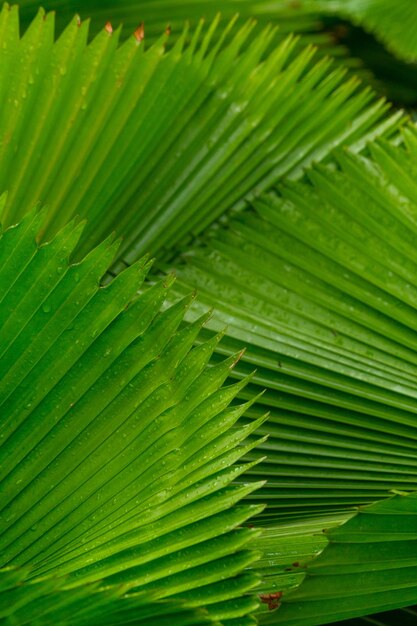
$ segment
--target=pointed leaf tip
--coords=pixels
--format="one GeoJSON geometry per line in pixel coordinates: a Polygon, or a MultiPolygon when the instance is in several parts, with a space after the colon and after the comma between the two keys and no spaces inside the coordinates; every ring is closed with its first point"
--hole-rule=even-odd
{"type": "Polygon", "coordinates": [[[142,22],[139,27],[135,30],[134,35],[135,38],[138,43],[139,43],[143,40],[145,36],[144,23],[142,22]]]}
{"type": "Polygon", "coordinates": [[[230,369],[233,369],[237,363],[238,363],[245,353],[246,352],[246,348],[243,348],[235,357],[230,367],[230,369]]]}
{"type": "Polygon", "coordinates": [[[176,279],[176,275],[173,271],[172,273],[168,274],[165,279],[163,283],[164,288],[168,289],[172,286],[176,279]]]}

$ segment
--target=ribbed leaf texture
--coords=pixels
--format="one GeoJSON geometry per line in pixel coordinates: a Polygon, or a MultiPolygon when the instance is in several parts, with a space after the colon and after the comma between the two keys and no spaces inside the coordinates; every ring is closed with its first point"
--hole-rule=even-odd
{"type": "Polygon", "coordinates": [[[414,604],[417,599],[416,570],[417,566],[417,494],[397,496],[361,509],[346,522],[325,532],[328,542],[319,556],[312,561],[297,563],[292,567],[304,569],[303,579],[295,590],[284,592],[280,606],[275,614],[263,615],[262,623],[277,623],[290,626],[315,626],[339,620],[414,604]]]}
{"type": "Polygon", "coordinates": [[[180,601],[192,607],[206,607],[212,621],[242,620],[257,607],[257,600],[246,593],[257,583],[257,576],[240,572],[258,556],[247,544],[257,532],[240,526],[263,507],[237,504],[259,484],[232,484],[249,465],[236,462],[255,445],[245,440],[263,420],[248,427],[238,421],[247,406],[228,406],[244,384],[222,387],[237,356],[207,369],[207,365],[219,337],[192,349],[204,318],[192,325],[181,325],[190,297],[159,313],[172,278],[137,293],[150,266],[144,259],[101,288],[100,280],[116,253],[118,242],[105,241],[77,265],[68,262],[84,225],[69,224],[48,244],[38,247],[34,241],[46,215],[32,210],[17,227],[6,230],[0,241],[0,442],[0,567],[23,567],[1,573],[14,589],[2,597],[5,625],[32,623],[31,612],[47,620],[35,623],[57,623],[55,618],[66,605],[69,623],[94,624],[99,610],[105,611],[104,624],[126,623],[118,611],[135,612],[140,624],[166,623],[201,624],[201,613],[182,613],[180,601]],[[157,604],[165,599],[176,600],[177,604],[157,604]]]}
{"type": "Polygon", "coordinates": [[[336,622],[340,626],[396,626],[400,624],[403,626],[414,626],[417,618],[417,606],[376,614],[369,617],[357,618],[350,620],[345,620],[342,622],[336,622]]]}
{"type": "Polygon", "coordinates": [[[198,626],[202,625],[219,626],[219,623],[210,619],[206,611],[186,608],[173,601],[153,601],[149,594],[129,593],[129,586],[108,586],[101,589],[97,583],[90,584],[72,589],[64,589],[65,579],[52,577],[48,577],[35,581],[27,581],[29,569],[21,568],[6,568],[0,570],[0,591],[1,595],[0,614],[1,623],[6,626],[32,624],[43,626],[57,624],[65,626],[95,626],[99,623],[108,626],[127,624],[139,624],[143,626],[168,626],[174,623],[179,626],[198,626]]]}
{"type": "MultiPolygon", "coordinates": [[[[268,2],[261,0],[225,0],[221,2],[214,0],[146,0],[142,2],[135,0],[121,0],[116,4],[111,0],[83,0],[46,0],[45,8],[58,10],[62,17],[72,17],[71,13],[79,12],[83,18],[92,17],[96,26],[103,25],[112,16],[132,30],[136,28],[140,21],[144,21],[151,37],[157,36],[169,23],[175,32],[179,32],[186,20],[197,20],[202,17],[212,18],[218,12],[230,17],[237,13],[245,18],[254,17],[262,23],[268,21],[278,23],[282,32],[297,32],[305,34],[311,39],[319,44],[329,46],[329,51],[334,51],[336,47],[330,47],[331,40],[322,33],[324,17],[344,17],[365,28],[383,42],[392,53],[407,61],[415,61],[417,57],[417,8],[413,0],[272,0],[268,2]]],[[[32,18],[38,7],[38,3],[33,0],[21,0],[23,15],[26,20],[32,18]]]]}
{"type": "Polygon", "coordinates": [[[175,247],[201,231],[232,208],[239,208],[286,175],[296,179],[311,162],[326,159],[333,148],[343,144],[359,151],[368,137],[395,135],[402,119],[401,112],[387,117],[387,106],[368,90],[359,90],[356,78],[344,82],[344,71],[325,59],[312,66],[314,52],[310,47],[294,58],[294,38],[269,51],[274,32],[271,28],[251,39],[252,23],[231,32],[232,24],[224,30],[216,44],[209,43],[218,28],[216,20],[202,34],[202,23],[186,45],[186,30],[174,47],[165,53],[166,34],[145,51],[141,28],[120,47],[118,34],[109,25],[87,46],[88,25],[74,20],[54,44],[54,16],[40,12],[23,37],[19,37],[17,8],[5,6],[0,15],[0,176],[0,190],[10,192],[2,218],[6,226],[20,221],[25,209],[40,201],[49,207],[41,236],[48,239],[76,215],[89,218],[79,249],[80,257],[115,229],[124,239],[118,255],[129,263],[148,252],[169,255],[175,247]],[[222,46],[222,38],[228,36],[228,44],[222,46]]]}
{"type": "Polygon", "coordinates": [[[395,55],[407,61],[417,61],[417,7],[415,3],[408,0],[305,0],[301,0],[299,9],[303,11],[311,9],[330,14],[335,14],[347,18],[360,25],[366,30],[372,33],[395,55]]]}
{"type": "MultiPolygon", "coordinates": [[[[121,40],[125,39],[142,24],[148,43],[156,41],[167,27],[171,33],[166,46],[171,47],[181,35],[186,23],[193,29],[202,18],[209,21],[219,16],[221,26],[236,18],[236,23],[242,25],[249,19],[254,19],[252,37],[260,34],[266,26],[272,24],[278,27],[270,44],[271,48],[284,40],[290,34],[297,34],[298,38],[294,49],[299,50],[308,45],[317,46],[316,60],[321,57],[330,56],[337,62],[351,70],[367,84],[372,85],[380,95],[393,95],[403,97],[399,101],[405,103],[415,96],[412,86],[414,79],[413,69],[409,68],[408,72],[412,79],[406,87],[404,79],[398,76],[398,66],[393,72],[390,66],[392,59],[388,52],[381,62],[385,64],[383,73],[389,84],[375,81],[372,72],[362,60],[364,49],[360,51],[359,57],[348,48],[338,34],[344,32],[344,27],[339,28],[341,19],[327,16],[327,12],[321,13],[316,9],[286,0],[280,0],[267,3],[261,0],[150,0],[139,2],[135,0],[120,0],[116,3],[111,0],[82,0],[52,0],[41,5],[48,10],[56,10],[56,26],[59,34],[76,13],[83,19],[91,18],[90,36],[97,34],[110,19],[115,27],[122,25],[121,40]]],[[[36,0],[20,0],[21,22],[24,30],[35,16],[39,6],[36,0]]],[[[368,49],[369,41],[366,46],[366,59],[372,67],[373,51],[368,49]]],[[[221,36],[223,28],[219,27],[213,34],[214,42],[221,36]]]]}
{"type": "MultiPolygon", "coordinates": [[[[142,2],[135,0],[120,0],[116,3],[112,0],[85,0],[81,3],[77,0],[45,0],[44,9],[57,11],[58,27],[62,27],[67,19],[71,19],[76,12],[84,19],[91,18],[93,32],[101,28],[110,18],[116,25],[123,24],[125,33],[133,32],[142,21],[145,26],[147,38],[155,39],[169,26],[174,38],[180,34],[186,21],[195,26],[201,18],[211,20],[220,12],[224,19],[230,19],[238,14],[241,21],[254,17],[263,25],[271,21],[278,22],[283,35],[294,32],[306,34],[310,37],[320,31],[321,23],[317,12],[303,7],[296,8],[286,0],[280,0],[268,4],[258,0],[225,0],[221,2],[217,0],[146,0],[142,2]]],[[[35,0],[22,0],[20,4],[23,23],[27,23],[36,15],[39,5],[35,0]]],[[[320,34],[318,42],[330,44],[330,40],[320,34]]]]}
{"type": "Polygon", "coordinates": [[[187,264],[178,269],[177,295],[198,286],[200,296],[192,311],[195,316],[212,306],[216,308],[210,327],[217,330],[228,324],[225,340],[216,351],[217,355],[233,353],[243,343],[249,347],[233,376],[243,377],[256,365],[257,373],[239,397],[250,400],[264,387],[268,389],[246,415],[257,418],[268,407],[272,412],[266,428],[271,436],[263,446],[269,458],[252,472],[269,480],[259,497],[268,499],[267,516],[335,510],[383,498],[393,488],[408,490],[417,489],[416,420],[417,405],[416,368],[416,341],[417,263],[415,240],[417,217],[417,189],[416,185],[417,131],[412,125],[403,134],[405,146],[395,147],[387,142],[371,143],[369,158],[346,151],[338,154],[339,168],[319,166],[310,172],[311,184],[287,183],[279,194],[269,194],[256,204],[256,213],[248,211],[236,218],[227,229],[217,229],[204,243],[186,255],[187,264]]]}

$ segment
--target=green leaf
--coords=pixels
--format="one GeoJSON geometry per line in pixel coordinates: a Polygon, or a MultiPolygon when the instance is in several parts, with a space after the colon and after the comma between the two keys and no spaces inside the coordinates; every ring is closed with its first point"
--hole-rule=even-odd
{"type": "Polygon", "coordinates": [[[416,607],[407,607],[409,608],[399,610],[375,614],[368,617],[360,618],[344,621],[339,626],[397,626],[397,624],[401,624],[404,626],[413,626],[417,617],[416,607]]]}
{"type": "Polygon", "coordinates": [[[53,624],[93,626],[99,622],[108,626],[115,626],[126,623],[140,624],[151,626],[156,623],[166,625],[173,621],[180,626],[199,626],[204,624],[219,625],[210,619],[207,613],[200,609],[189,609],[173,601],[154,601],[148,596],[138,593],[129,593],[128,588],[120,586],[107,587],[100,589],[97,583],[70,590],[61,588],[65,580],[57,578],[46,578],[36,581],[27,581],[28,570],[20,568],[9,568],[0,570],[0,614],[3,625],[34,624],[45,626],[53,624]]]}
{"type": "MultiPolygon", "coordinates": [[[[411,0],[299,0],[292,2],[285,0],[276,0],[266,3],[261,0],[224,0],[220,2],[205,0],[158,0],[139,4],[134,0],[121,0],[117,3],[111,1],[84,0],[83,4],[76,0],[48,0],[44,6],[49,10],[57,10],[63,26],[63,17],[70,19],[74,13],[79,12],[83,18],[91,17],[96,30],[111,18],[117,23],[123,23],[128,31],[133,32],[140,22],[144,22],[150,37],[155,39],[169,24],[175,33],[179,33],[185,22],[189,20],[196,22],[202,17],[212,19],[218,11],[229,18],[237,13],[245,19],[254,17],[263,25],[267,22],[278,23],[283,34],[293,32],[302,33],[306,38],[325,46],[331,52],[340,53],[323,30],[328,17],[337,17],[349,20],[375,35],[395,55],[406,61],[415,61],[417,57],[417,9],[411,0]]],[[[26,22],[34,16],[39,4],[31,0],[21,0],[23,18],[26,22]]]]}
{"type": "Polygon", "coordinates": [[[417,566],[417,536],[416,531],[417,495],[402,495],[361,509],[345,523],[326,532],[329,543],[317,558],[307,565],[305,578],[296,590],[284,594],[281,605],[275,618],[264,618],[262,623],[276,623],[277,616],[280,624],[314,626],[352,617],[365,615],[373,612],[388,610],[415,603],[417,596],[415,577],[417,566]]]}
{"type": "Polygon", "coordinates": [[[208,369],[207,365],[220,336],[192,348],[206,316],[191,325],[180,326],[192,296],[159,312],[173,278],[138,291],[151,265],[144,258],[104,287],[99,282],[117,251],[118,242],[105,241],[77,265],[70,261],[83,227],[71,222],[49,243],[37,247],[35,238],[46,212],[31,211],[17,227],[6,230],[0,240],[1,361],[0,406],[0,551],[2,568],[23,568],[1,570],[0,576],[12,577],[13,590],[3,595],[8,624],[32,623],[38,613],[43,623],[67,623],[94,624],[105,614],[105,624],[127,623],[120,610],[143,624],[166,623],[203,624],[207,614],[213,622],[248,616],[257,606],[257,600],[247,594],[258,581],[256,575],[240,573],[259,556],[247,546],[257,531],[240,526],[264,507],[237,504],[260,485],[255,482],[233,483],[251,464],[235,463],[257,443],[245,441],[258,425],[245,426],[239,421],[247,404],[228,406],[246,382],[221,387],[237,359],[236,355],[208,369]],[[208,606],[206,614],[187,610],[193,608],[208,606]]]}
{"type": "Polygon", "coordinates": [[[306,0],[305,4],[301,0],[301,10],[315,9],[319,12],[338,15],[347,18],[360,25],[366,30],[372,33],[387,46],[390,51],[397,56],[407,61],[417,61],[417,37],[416,33],[417,21],[417,8],[415,4],[406,0],[306,0]]]}
{"type": "Polygon", "coordinates": [[[269,26],[254,38],[254,23],[219,28],[217,19],[204,28],[202,21],[186,44],[187,28],[172,49],[165,50],[167,34],[145,50],[140,29],[119,47],[119,31],[113,32],[109,25],[87,46],[88,25],[74,19],[54,43],[54,16],[41,11],[21,38],[17,8],[5,6],[0,15],[0,109],[0,191],[9,191],[2,218],[6,227],[20,220],[26,209],[39,201],[49,206],[40,237],[49,239],[78,214],[88,219],[77,253],[79,259],[113,231],[124,238],[117,255],[130,263],[148,252],[171,256],[174,250],[233,208],[239,208],[284,177],[299,178],[311,162],[326,159],[334,147],[346,144],[358,151],[371,136],[394,136],[404,119],[401,113],[386,115],[389,107],[367,90],[361,89],[356,78],[345,81],[345,71],[324,59],[313,65],[315,51],[309,47],[294,57],[295,38],[287,38],[277,47],[272,46],[276,31],[269,26]]]}
{"type": "MultiPolygon", "coordinates": [[[[43,5],[45,9],[57,11],[58,26],[62,28],[65,24],[65,20],[71,19],[75,13],[79,13],[82,19],[92,18],[92,31],[96,33],[109,19],[116,25],[122,24],[126,34],[133,32],[142,21],[145,25],[147,39],[152,40],[160,36],[168,25],[174,37],[180,34],[186,21],[194,27],[202,17],[211,21],[219,12],[224,19],[230,19],[239,14],[242,21],[255,17],[262,27],[270,21],[278,21],[283,37],[291,32],[316,33],[321,26],[317,12],[306,9],[296,10],[285,0],[266,4],[257,0],[227,0],[220,2],[213,0],[168,0],[148,1],[140,4],[135,0],[120,0],[116,3],[112,0],[85,0],[81,3],[76,0],[47,0],[43,5]]],[[[39,5],[35,0],[21,0],[20,4],[23,23],[29,22],[36,15],[39,5]]],[[[331,43],[320,34],[319,39],[320,43],[331,43]]]]}
{"type": "Polygon", "coordinates": [[[249,419],[257,418],[268,408],[272,414],[259,433],[271,435],[262,446],[268,458],[251,472],[269,480],[266,486],[252,498],[268,502],[265,519],[350,508],[386,497],[391,489],[413,490],[417,488],[416,424],[417,398],[416,342],[417,260],[415,246],[417,188],[416,182],[417,131],[412,125],[403,132],[404,146],[397,147],[387,142],[370,143],[368,157],[341,150],[337,158],[340,166],[316,166],[309,174],[311,184],[289,182],[276,194],[268,194],[255,204],[257,213],[248,210],[233,220],[228,228],[216,229],[184,256],[185,263],[177,269],[179,280],[175,288],[178,296],[198,285],[199,297],[188,315],[191,320],[210,307],[216,307],[209,325],[213,332],[227,325],[226,338],[216,350],[217,357],[234,352],[243,343],[249,347],[232,376],[243,379],[255,366],[257,370],[249,385],[239,394],[241,399],[256,401],[246,414],[249,419]],[[257,397],[264,386],[268,392],[257,397]]]}

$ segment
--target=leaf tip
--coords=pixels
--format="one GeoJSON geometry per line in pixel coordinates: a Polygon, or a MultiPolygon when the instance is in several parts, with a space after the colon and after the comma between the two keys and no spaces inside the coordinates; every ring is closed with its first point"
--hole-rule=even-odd
{"type": "Polygon", "coordinates": [[[280,604],[280,602],[279,602],[282,597],[283,593],[281,592],[276,592],[272,593],[261,594],[257,597],[259,597],[260,601],[268,606],[268,610],[274,610],[279,608],[280,604]]]}
{"type": "Polygon", "coordinates": [[[230,369],[233,369],[235,366],[241,359],[245,353],[246,352],[246,348],[243,348],[235,357],[230,367],[230,369]]]}
{"type": "Polygon", "coordinates": [[[176,275],[175,272],[171,272],[171,273],[167,275],[163,283],[164,288],[168,289],[172,286],[176,279],[176,275]]]}
{"type": "Polygon", "coordinates": [[[145,36],[145,32],[144,23],[142,22],[139,26],[134,32],[134,37],[136,40],[136,41],[138,44],[142,42],[145,36]]]}

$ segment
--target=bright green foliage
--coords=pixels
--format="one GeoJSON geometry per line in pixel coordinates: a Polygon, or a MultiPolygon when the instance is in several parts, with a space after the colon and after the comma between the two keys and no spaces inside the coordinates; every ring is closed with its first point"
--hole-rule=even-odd
{"type": "MultiPolygon", "coordinates": [[[[287,0],[269,3],[257,0],[225,0],[221,2],[214,0],[120,0],[116,3],[112,0],[84,0],[81,4],[75,0],[45,0],[43,7],[48,10],[57,10],[59,23],[72,18],[75,13],[79,13],[82,19],[92,18],[93,32],[102,27],[109,19],[117,26],[123,23],[124,31],[133,32],[142,21],[145,25],[147,39],[158,38],[169,24],[174,36],[179,34],[187,21],[195,26],[201,18],[211,20],[220,12],[225,19],[230,19],[237,14],[244,20],[253,17],[265,24],[275,20],[279,22],[280,30],[287,34],[294,32],[312,32],[317,31],[320,21],[316,12],[302,9],[296,11],[287,0]]],[[[34,0],[22,0],[20,3],[23,21],[33,19],[40,4],[34,0]]]]}
{"type": "Polygon", "coordinates": [[[354,516],[345,523],[326,532],[329,543],[315,560],[306,563],[306,575],[297,589],[284,594],[281,606],[276,616],[262,619],[264,624],[277,623],[290,626],[315,626],[339,620],[414,604],[417,600],[416,572],[417,568],[417,494],[395,497],[359,510],[354,516]]]}
{"type": "Polygon", "coordinates": [[[0,155],[0,189],[10,192],[2,218],[5,226],[19,221],[26,208],[39,201],[49,206],[42,236],[50,237],[77,214],[88,218],[80,250],[84,254],[114,230],[125,238],[118,254],[130,263],[148,251],[163,254],[199,232],[232,207],[241,207],[246,199],[255,197],[286,175],[297,178],[309,163],[326,158],[334,147],[347,144],[358,150],[367,137],[396,134],[402,114],[386,117],[387,105],[375,101],[371,92],[359,90],[356,78],[343,83],[344,71],[323,60],[311,67],[314,51],[309,48],[293,59],[294,40],[289,38],[264,58],[274,34],[272,28],[250,41],[253,25],[247,24],[237,31],[226,46],[209,45],[217,26],[214,21],[204,35],[198,27],[189,45],[184,45],[185,34],[170,51],[164,53],[165,35],[145,52],[140,32],[118,47],[118,34],[106,29],[87,47],[87,24],[74,20],[54,44],[54,15],[40,12],[22,39],[18,39],[18,10],[5,7],[0,16],[0,155]]]}
{"type": "MultiPolygon", "coordinates": [[[[0,566],[29,566],[28,583],[15,591],[24,603],[45,592],[43,586],[59,587],[59,577],[66,576],[60,586],[102,599],[125,592],[123,585],[141,594],[137,602],[148,604],[163,599],[187,600],[190,607],[208,606],[212,620],[242,618],[257,607],[256,599],[243,595],[257,583],[256,576],[240,572],[258,556],[246,546],[256,532],[240,525],[263,508],[237,504],[260,484],[231,484],[248,466],[234,463],[256,444],[244,440],[260,423],[246,427],[237,422],[247,406],[228,406],[245,383],[221,388],[237,356],[207,370],[207,363],[220,337],[191,348],[205,318],[192,325],[180,326],[191,297],[159,313],[171,280],[136,294],[150,266],[145,259],[132,266],[104,288],[99,281],[115,255],[118,243],[106,241],[77,265],[67,263],[83,228],[70,223],[48,244],[37,247],[34,240],[45,214],[32,211],[17,227],[6,230],[0,241],[1,359],[0,422],[0,566]],[[103,594],[96,587],[86,588],[85,584],[100,580],[102,585],[117,585],[103,594]],[[40,585],[32,585],[39,577],[54,575],[40,585]]],[[[158,609],[144,606],[144,615],[158,609]]],[[[27,623],[14,617],[10,624],[27,623]]]]}
{"type": "Polygon", "coordinates": [[[286,33],[293,28],[326,47],[330,40],[321,28],[336,29],[342,15],[364,26],[405,59],[415,56],[415,7],[390,0],[225,1],[223,18],[216,16],[217,2],[94,1],[51,0],[46,8],[62,8],[55,41],[55,16],[42,11],[28,24],[36,3],[24,1],[21,36],[17,8],[5,5],[0,14],[0,192],[6,191],[0,209],[6,229],[0,241],[0,623],[6,626],[127,626],[254,626],[258,623],[315,626],[349,618],[350,626],[385,625],[416,618],[412,610],[370,619],[359,617],[417,603],[417,496],[402,493],[417,489],[417,321],[417,129],[404,121],[342,69],[286,33]],[[181,277],[174,289],[170,273],[151,285],[143,283],[151,266],[143,252],[155,252],[160,271],[170,263],[181,277]],[[92,30],[77,18],[67,25],[76,9],[95,18],[92,30]],[[125,19],[130,37],[122,43],[118,21],[125,19]],[[255,514],[262,533],[247,522],[255,514]],[[46,209],[27,211],[39,201],[46,209]],[[393,487],[403,494],[388,500],[393,487]],[[260,23],[246,22],[255,13],[260,23]]]}
{"type": "Polygon", "coordinates": [[[370,145],[372,159],[341,151],[337,158],[341,168],[317,166],[309,175],[313,184],[287,183],[278,194],[269,194],[256,204],[257,214],[247,212],[234,219],[228,228],[216,230],[206,243],[185,255],[187,263],[178,269],[178,295],[198,286],[199,298],[192,310],[195,316],[212,306],[216,309],[209,326],[214,330],[228,325],[226,337],[216,354],[232,354],[242,343],[249,347],[233,376],[243,377],[256,366],[257,371],[249,386],[240,394],[243,399],[254,398],[264,386],[268,390],[246,414],[257,418],[268,406],[272,413],[265,428],[271,437],[263,446],[269,458],[252,471],[269,479],[264,489],[255,496],[270,504],[264,515],[275,517],[279,512],[302,513],[319,510],[334,510],[384,497],[390,488],[417,489],[416,417],[417,409],[417,345],[416,341],[417,265],[415,238],[417,227],[417,132],[412,126],[404,131],[405,147],[395,147],[384,141],[370,145]]]}
{"type": "MultiPolygon", "coordinates": [[[[285,33],[291,32],[306,33],[318,43],[329,45],[331,41],[323,34],[319,34],[323,26],[322,18],[327,16],[346,18],[370,31],[396,55],[408,61],[417,60],[417,6],[413,0],[272,0],[268,2],[261,0],[179,0],[120,0],[117,4],[112,0],[85,0],[82,4],[74,0],[46,0],[44,5],[48,10],[57,9],[62,17],[72,17],[72,13],[79,12],[83,18],[91,17],[97,29],[111,18],[124,24],[132,32],[142,20],[151,37],[157,37],[169,23],[175,32],[180,32],[186,20],[197,22],[200,17],[213,18],[218,11],[231,18],[237,12],[244,18],[254,17],[262,23],[271,22],[279,24],[281,30],[285,33]]],[[[33,17],[40,3],[33,0],[22,0],[23,16],[27,19],[33,17]]],[[[335,52],[334,45],[329,51],[335,52]]]]}
{"type": "MultiPolygon", "coordinates": [[[[242,25],[249,19],[255,19],[250,39],[261,34],[265,27],[271,24],[278,27],[270,43],[270,48],[279,44],[290,34],[296,34],[301,38],[295,44],[295,49],[299,50],[308,45],[318,46],[317,57],[328,55],[341,62],[345,66],[355,71],[367,83],[371,77],[368,71],[364,71],[360,60],[349,56],[347,48],[336,41],[333,35],[325,30],[325,24],[316,11],[302,8],[296,8],[287,0],[267,4],[262,0],[144,0],[120,0],[116,3],[112,0],[85,0],[81,3],[76,0],[46,0],[42,6],[48,10],[57,10],[56,21],[57,33],[61,32],[77,12],[83,19],[91,18],[90,31],[91,35],[96,35],[110,19],[115,28],[123,24],[121,39],[125,39],[133,33],[141,23],[144,27],[145,39],[148,44],[157,40],[168,26],[170,36],[166,43],[168,47],[172,46],[182,34],[186,23],[194,29],[202,18],[207,22],[219,17],[221,26],[225,26],[229,20],[236,20],[237,25],[242,25]]],[[[20,5],[21,22],[24,29],[28,26],[37,13],[39,3],[35,0],[21,0],[20,5]]],[[[212,35],[214,42],[221,36],[224,28],[219,27],[212,35]]]]}
{"type": "MultiPolygon", "coordinates": [[[[326,538],[322,531],[341,524],[351,517],[351,512],[337,515],[312,516],[306,520],[286,522],[278,525],[270,524],[263,526],[261,536],[253,541],[252,546],[261,551],[263,556],[253,566],[262,577],[261,583],[257,590],[260,595],[278,592],[298,587],[304,579],[306,571],[299,566],[310,561],[321,553],[328,543],[326,538]]],[[[258,613],[268,613],[272,609],[265,600],[261,605],[258,613]]]]}
{"type": "Polygon", "coordinates": [[[178,626],[198,626],[202,625],[218,626],[217,622],[212,621],[205,610],[184,608],[181,604],[173,601],[152,601],[152,596],[141,593],[129,593],[128,586],[110,586],[100,589],[99,585],[95,583],[72,589],[62,589],[64,579],[50,577],[35,581],[27,581],[28,570],[21,568],[5,568],[0,571],[0,619],[2,625],[12,626],[35,623],[39,626],[55,625],[72,626],[95,626],[99,623],[105,626],[115,626],[129,623],[144,626],[170,626],[174,623],[178,626]]]}

